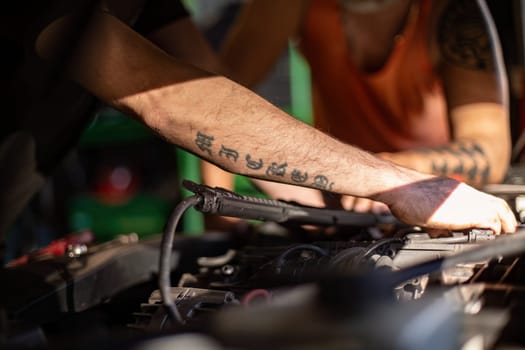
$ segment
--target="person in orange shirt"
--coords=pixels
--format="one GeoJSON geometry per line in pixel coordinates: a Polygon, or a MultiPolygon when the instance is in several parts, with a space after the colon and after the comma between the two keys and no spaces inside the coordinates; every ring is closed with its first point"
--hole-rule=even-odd
{"type": "Polygon", "coordinates": [[[6,2],[7,10],[0,13],[0,39],[6,50],[5,64],[0,69],[3,79],[0,96],[6,115],[0,135],[0,209],[0,250],[11,225],[35,192],[45,183],[45,179],[74,143],[100,102],[134,118],[166,140],[231,172],[264,180],[295,184],[307,174],[311,179],[302,183],[303,187],[320,188],[340,194],[364,197],[387,203],[396,217],[409,224],[440,229],[487,228],[498,234],[517,231],[516,217],[505,201],[482,192],[458,180],[421,173],[383,160],[348,144],[343,143],[310,126],[301,123],[248,89],[215,72],[222,67],[202,36],[192,23],[180,2],[171,0],[96,0],[48,0],[6,2]]]}
{"type": "MultiPolygon", "coordinates": [[[[468,0],[441,1],[433,0],[291,0],[286,1],[252,0],[242,10],[221,50],[221,58],[233,79],[249,87],[255,86],[264,76],[285,47],[289,38],[294,38],[310,67],[315,127],[339,139],[373,153],[382,158],[419,171],[459,179],[479,188],[486,184],[502,182],[510,161],[510,138],[507,87],[498,40],[484,1],[468,0]]],[[[316,206],[330,205],[319,191],[254,180],[269,196],[316,206]]],[[[206,163],[202,163],[203,179],[206,184],[232,189],[232,176],[206,163]]],[[[366,211],[381,211],[387,209],[383,204],[362,198],[343,196],[336,203],[349,210],[366,211]]],[[[300,175],[295,181],[300,184],[300,175]]]]}

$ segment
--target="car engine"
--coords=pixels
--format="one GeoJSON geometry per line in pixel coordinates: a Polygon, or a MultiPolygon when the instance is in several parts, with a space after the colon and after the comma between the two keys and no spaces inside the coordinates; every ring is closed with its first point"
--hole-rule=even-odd
{"type": "Polygon", "coordinates": [[[184,186],[195,194],[176,207],[163,235],[140,240],[132,232],[105,243],[91,244],[84,234],[65,241],[63,254],[40,254],[7,266],[0,271],[1,293],[0,344],[7,349],[117,348],[136,349],[269,349],[492,349],[525,348],[525,336],[522,329],[525,319],[525,276],[524,271],[525,231],[521,229],[515,234],[496,236],[490,231],[478,229],[435,237],[418,227],[407,226],[391,216],[307,207],[292,203],[243,196],[218,188],[212,188],[186,181],[184,186]],[[233,216],[259,222],[243,232],[209,232],[199,237],[179,236],[175,233],[180,216],[190,206],[207,214],[233,216]]]}

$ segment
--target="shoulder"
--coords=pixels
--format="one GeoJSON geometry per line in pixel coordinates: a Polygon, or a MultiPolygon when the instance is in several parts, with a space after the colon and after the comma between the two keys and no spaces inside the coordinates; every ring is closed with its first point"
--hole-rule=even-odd
{"type": "Polygon", "coordinates": [[[432,3],[432,11],[435,15],[431,25],[433,55],[438,61],[448,63],[465,68],[479,70],[485,70],[490,69],[492,65],[491,56],[491,44],[487,28],[487,20],[476,0],[454,0],[438,1],[434,0],[432,3]]]}

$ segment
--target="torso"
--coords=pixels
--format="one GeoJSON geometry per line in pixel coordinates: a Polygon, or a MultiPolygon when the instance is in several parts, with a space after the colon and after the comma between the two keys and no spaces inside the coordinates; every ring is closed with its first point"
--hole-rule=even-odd
{"type": "Polygon", "coordinates": [[[433,3],[440,0],[392,0],[389,6],[370,13],[349,13],[347,31],[349,35],[344,34],[337,0],[312,0],[300,30],[302,51],[310,64],[315,126],[341,140],[373,152],[393,152],[417,148],[439,146],[447,143],[450,138],[446,106],[440,83],[434,67],[429,48],[433,3]]]}
{"type": "Polygon", "coordinates": [[[354,63],[364,72],[373,72],[381,69],[390,56],[395,43],[401,36],[411,12],[416,10],[417,3],[412,0],[395,0],[397,1],[387,2],[374,9],[367,11],[353,10],[350,8],[343,10],[341,16],[345,19],[343,27],[346,37],[346,42],[348,46],[350,55],[354,63]]]}

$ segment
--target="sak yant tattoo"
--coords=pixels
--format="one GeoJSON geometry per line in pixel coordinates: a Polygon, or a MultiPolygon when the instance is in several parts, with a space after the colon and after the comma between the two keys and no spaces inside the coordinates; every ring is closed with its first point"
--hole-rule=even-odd
{"type": "Polygon", "coordinates": [[[214,137],[209,135],[204,134],[200,132],[197,132],[195,143],[200,150],[207,153],[210,157],[212,156],[212,152],[211,148],[213,143],[214,137]]]}
{"type": "Polygon", "coordinates": [[[454,146],[449,146],[439,149],[424,152],[428,154],[435,153],[441,154],[438,160],[433,160],[431,167],[434,174],[445,176],[452,176],[457,175],[467,181],[474,183],[479,183],[483,184],[488,181],[490,174],[490,165],[487,157],[480,146],[476,144],[461,144],[454,146]],[[453,161],[445,156],[454,156],[453,161]]]}
{"type": "MultiPolygon", "coordinates": [[[[198,149],[212,158],[214,155],[236,162],[243,154],[236,150],[223,145],[217,150],[218,147],[214,145],[215,137],[199,131],[197,131],[194,142],[198,149]]],[[[253,158],[249,153],[244,156],[246,168],[253,170],[264,172],[267,176],[271,176],[285,178],[287,175],[288,162],[281,163],[273,162],[267,167],[262,158],[253,158]]],[[[312,187],[322,190],[326,190],[331,191],[334,183],[329,181],[327,177],[323,175],[318,175],[310,179],[308,172],[295,169],[289,175],[292,182],[299,184],[308,184],[312,187]]]]}
{"type": "Polygon", "coordinates": [[[494,66],[493,56],[490,39],[484,18],[475,0],[451,0],[445,10],[439,23],[438,34],[439,45],[442,54],[445,61],[463,68],[489,71],[493,70],[494,66]]]}
{"type": "Polygon", "coordinates": [[[224,157],[233,161],[236,162],[239,156],[239,154],[236,150],[228,148],[227,148],[223,145],[221,145],[221,148],[219,152],[219,156],[224,157]]]}

